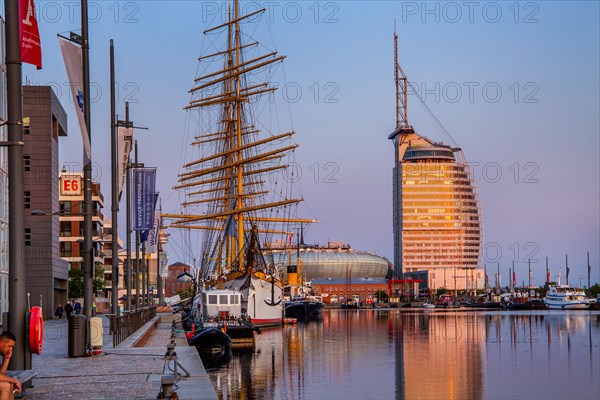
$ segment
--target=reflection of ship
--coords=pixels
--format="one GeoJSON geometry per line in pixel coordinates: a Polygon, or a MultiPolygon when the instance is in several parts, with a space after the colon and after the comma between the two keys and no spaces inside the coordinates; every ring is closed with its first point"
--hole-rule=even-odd
{"type": "MultiPolygon", "coordinates": [[[[275,266],[260,246],[268,240],[258,235],[287,235],[290,229],[289,224],[313,222],[292,218],[292,212],[301,200],[287,180],[279,176],[285,174],[290,161],[286,160],[297,146],[290,141],[295,132],[277,133],[269,132],[270,123],[256,118],[270,101],[269,96],[276,90],[269,82],[278,64],[285,58],[275,51],[264,53],[258,42],[251,41],[240,31],[243,23],[256,23],[262,10],[241,16],[238,0],[227,3],[228,21],[204,32],[210,42],[210,50],[199,58],[201,75],[194,79],[194,87],[189,90],[192,97],[186,109],[198,125],[192,145],[197,146],[199,154],[194,161],[186,163],[175,188],[181,190],[187,198],[182,204],[184,213],[162,215],[174,220],[169,227],[203,230],[203,239],[200,268],[197,272],[197,291],[202,287],[233,290],[241,295],[241,312],[247,314],[255,325],[281,324],[283,315],[282,300],[282,285],[278,278],[275,266]]],[[[195,302],[201,304],[200,291],[195,302]]]]}
{"type": "Polygon", "coordinates": [[[590,305],[589,301],[582,290],[573,288],[567,285],[550,285],[550,289],[543,301],[549,309],[588,309],[590,305]]]}

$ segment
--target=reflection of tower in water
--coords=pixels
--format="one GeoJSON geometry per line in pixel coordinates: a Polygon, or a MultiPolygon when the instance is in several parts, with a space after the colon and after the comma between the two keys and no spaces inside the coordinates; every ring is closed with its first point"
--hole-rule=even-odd
{"type": "Polygon", "coordinates": [[[462,315],[455,313],[402,313],[390,316],[391,335],[394,341],[396,399],[438,398],[451,399],[481,399],[484,395],[484,357],[485,339],[482,334],[477,315],[462,315]]]}

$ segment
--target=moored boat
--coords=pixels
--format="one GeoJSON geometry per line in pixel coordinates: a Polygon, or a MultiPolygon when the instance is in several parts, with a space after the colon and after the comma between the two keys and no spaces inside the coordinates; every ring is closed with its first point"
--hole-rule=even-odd
{"type": "Polygon", "coordinates": [[[301,320],[308,318],[316,317],[320,316],[324,307],[324,303],[319,301],[308,298],[297,299],[284,303],[285,317],[295,318],[301,320]]]}
{"type": "Polygon", "coordinates": [[[590,309],[590,303],[584,292],[580,289],[574,288],[567,285],[552,285],[549,290],[544,299],[544,302],[549,309],[590,309]]]}

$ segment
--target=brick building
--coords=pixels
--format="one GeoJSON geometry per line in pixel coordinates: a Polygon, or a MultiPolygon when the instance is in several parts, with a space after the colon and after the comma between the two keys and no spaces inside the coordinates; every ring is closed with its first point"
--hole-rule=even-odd
{"type": "Polygon", "coordinates": [[[165,280],[165,297],[170,297],[176,294],[181,291],[186,291],[192,288],[192,282],[188,282],[184,283],[178,281],[177,277],[183,273],[190,273],[191,266],[180,262],[175,263],[168,266],[167,278],[166,276],[165,280]]]}

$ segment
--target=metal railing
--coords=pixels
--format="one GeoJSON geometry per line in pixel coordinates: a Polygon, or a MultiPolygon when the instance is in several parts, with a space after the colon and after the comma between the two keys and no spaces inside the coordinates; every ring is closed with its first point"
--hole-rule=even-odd
{"type": "Polygon", "coordinates": [[[110,330],[113,336],[113,347],[116,347],[153,318],[156,316],[156,307],[147,307],[132,311],[127,311],[117,318],[114,314],[106,314],[110,321],[110,330]]]}

